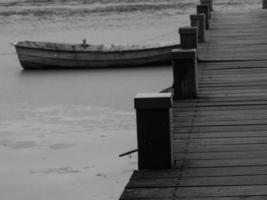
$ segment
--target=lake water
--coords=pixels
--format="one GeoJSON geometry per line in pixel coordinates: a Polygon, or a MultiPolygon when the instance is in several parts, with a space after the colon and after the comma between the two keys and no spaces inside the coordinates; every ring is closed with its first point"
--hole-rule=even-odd
{"type": "MultiPolygon", "coordinates": [[[[30,40],[78,43],[85,37],[88,43],[99,44],[137,44],[167,42],[179,42],[177,30],[179,26],[189,25],[188,15],[194,13],[197,0],[68,0],[1,0],[0,5],[0,154],[1,161],[0,170],[0,200],[15,200],[22,199],[33,200],[37,199],[64,200],[76,199],[83,200],[117,199],[133,170],[137,168],[136,154],[131,157],[118,158],[118,155],[136,147],[135,113],[133,107],[133,98],[139,92],[157,92],[173,84],[171,66],[142,68],[87,70],[47,71],[23,71],[19,64],[13,48],[8,43],[21,40],[30,40]]],[[[261,8],[261,0],[214,0],[214,9],[226,11],[261,8]]]]}

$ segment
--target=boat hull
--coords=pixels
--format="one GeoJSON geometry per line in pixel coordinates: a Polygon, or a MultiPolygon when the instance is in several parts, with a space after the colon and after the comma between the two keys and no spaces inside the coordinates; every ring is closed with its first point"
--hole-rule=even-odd
{"type": "Polygon", "coordinates": [[[15,45],[18,58],[21,64],[24,69],[73,69],[96,68],[119,67],[127,67],[149,65],[155,64],[170,63],[171,58],[170,53],[171,50],[180,46],[174,45],[163,47],[147,49],[136,50],[126,51],[95,52],[89,51],[69,51],[49,49],[41,49],[28,47],[18,46],[15,45]]]}

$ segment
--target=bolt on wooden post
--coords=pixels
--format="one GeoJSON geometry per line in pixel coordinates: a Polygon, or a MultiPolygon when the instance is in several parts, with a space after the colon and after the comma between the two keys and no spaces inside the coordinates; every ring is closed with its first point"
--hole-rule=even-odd
{"type": "Polygon", "coordinates": [[[263,9],[267,9],[267,0],[262,0],[262,7],[263,9]]]}
{"type": "Polygon", "coordinates": [[[198,37],[198,31],[197,27],[182,27],[180,28],[179,29],[180,39],[180,43],[181,49],[197,49],[198,37]]]}
{"type": "Polygon", "coordinates": [[[192,27],[197,27],[198,31],[198,42],[203,43],[205,40],[205,15],[203,14],[197,14],[195,15],[190,15],[191,28],[192,27]]]}
{"type": "Polygon", "coordinates": [[[213,0],[200,0],[201,5],[209,5],[210,11],[213,11],[213,0]]]}
{"type": "Polygon", "coordinates": [[[197,75],[198,75],[197,69],[196,50],[194,49],[186,49],[188,50],[180,49],[174,49],[171,53],[172,57],[173,69],[173,81],[174,79],[173,85],[174,97],[172,97],[176,100],[181,99],[192,99],[197,97],[198,83],[198,79],[197,75]]]}
{"type": "Polygon", "coordinates": [[[205,14],[205,27],[207,31],[209,28],[209,21],[210,15],[209,6],[207,5],[197,5],[197,14],[205,14]]]}
{"type": "Polygon", "coordinates": [[[172,102],[172,93],[146,93],[144,94],[137,94],[134,101],[135,105],[137,121],[137,130],[138,152],[138,164],[139,170],[146,169],[169,169],[173,167],[174,160],[173,158],[172,135],[171,136],[170,122],[172,102]]]}

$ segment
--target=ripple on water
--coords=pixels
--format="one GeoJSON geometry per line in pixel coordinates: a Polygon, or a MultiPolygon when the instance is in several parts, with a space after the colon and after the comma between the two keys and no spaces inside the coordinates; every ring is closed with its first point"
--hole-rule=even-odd
{"type": "Polygon", "coordinates": [[[4,147],[8,147],[14,149],[22,149],[33,148],[37,146],[39,146],[36,142],[32,141],[19,141],[15,142],[11,140],[0,140],[0,146],[4,147]]]}
{"type": "Polygon", "coordinates": [[[78,144],[74,143],[70,143],[72,144],[64,143],[57,143],[59,144],[55,144],[49,145],[49,148],[55,150],[63,149],[70,148],[78,144]]]}
{"type": "Polygon", "coordinates": [[[11,148],[16,149],[20,149],[33,148],[39,145],[35,144],[37,143],[33,141],[18,141],[20,142],[16,142],[11,145],[11,148]]]}
{"type": "Polygon", "coordinates": [[[30,174],[43,174],[47,175],[54,174],[70,174],[79,173],[82,171],[78,169],[74,169],[71,167],[66,166],[68,167],[56,168],[49,168],[40,170],[36,170],[34,169],[30,170],[30,174]]]}

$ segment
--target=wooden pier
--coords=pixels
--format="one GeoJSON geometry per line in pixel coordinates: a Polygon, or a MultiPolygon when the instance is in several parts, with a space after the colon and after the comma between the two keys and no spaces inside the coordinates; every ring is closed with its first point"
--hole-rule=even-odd
{"type": "MultiPolygon", "coordinates": [[[[205,32],[205,43],[198,43],[198,50],[197,54],[198,82],[197,98],[191,99],[174,99],[173,105],[171,109],[171,134],[173,166],[169,169],[143,169],[134,172],[120,199],[125,200],[151,199],[172,200],[200,200],[267,200],[267,194],[267,10],[262,9],[243,12],[229,13],[213,12],[209,24],[210,29],[205,32]]],[[[155,159],[158,155],[150,155],[155,159]]]]}

